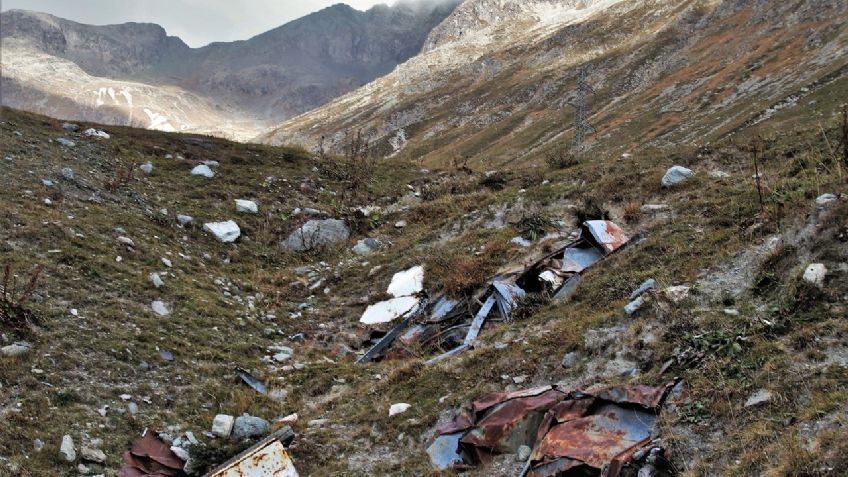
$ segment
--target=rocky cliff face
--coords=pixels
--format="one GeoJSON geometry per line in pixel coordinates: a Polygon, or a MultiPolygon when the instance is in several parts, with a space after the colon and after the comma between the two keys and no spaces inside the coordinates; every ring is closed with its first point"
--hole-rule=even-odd
{"type": "Polygon", "coordinates": [[[178,38],[169,36],[159,25],[131,23],[106,26],[84,25],[42,13],[14,10],[0,14],[2,25],[3,104],[63,118],[80,119],[160,129],[211,133],[246,140],[284,119],[316,107],[391,71],[395,66],[418,53],[431,29],[442,21],[456,6],[457,0],[420,0],[400,2],[393,7],[377,6],[363,13],[340,3],[245,41],[212,44],[192,50],[178,38]]]}
{"type": "Polygon", "coordinates": [[[813,121],[822,114],[811,94],[838,97],[845,85],[848,68],[848,5],[834,0],[807,0],[790,4],[776,1],[610,0],[552,2],[531,0],[468,0],[430,33],[423,52],[386,76],[320,108],[290,120],[263,139],[270,142],[314,144],[323,136],[341,142],[345,130],[366,130],[383,153],[404,155],[427,162],[443,163],[451,156],[471,156],[478,167],[491,167],[569,145],[574,111],[569,105],[576,90],[578,71],[583,70],[596,94],[589,96],[589,119],[596,132],[587,138],[587,145],[598,150],[625,151],[638,145],[660,146],[716,140],[737,129],[762,123],[779,111],[794,108],[794,121],[813,121]]]}

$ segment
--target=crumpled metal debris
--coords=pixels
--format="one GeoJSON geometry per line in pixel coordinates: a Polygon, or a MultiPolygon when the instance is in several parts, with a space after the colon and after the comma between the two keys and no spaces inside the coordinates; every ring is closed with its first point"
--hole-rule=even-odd
{"type": "Polygon", "coordinates": [[[267,394],[267,389],[264,383],[260,380],[256,378],[249,372],[241,368],[237,368],[236,371],[239,376],[244,383],[252,388],[256,391],[262,394],[267,394]]]}
{"type": "Polygon", "coordinates": [[[205,475],[204,477],[298,477],[299,475],[286,449],[287,445],[294,439],[295,435],[291,428],[287,426],[280,429],[225,463],[217,469],[205,475]]]}
{"type": "Polygon", "coordinates": [[[483,327],[496,308],[498,318],[508,321],[524,296],[529,293],[546,293],[557,299],[567,299],[575,293],[582,272],[627,244],[630,240],[620,227],[609,221],[595,220],[582,223],[578,239],[567,243],[527,267],[514,267],[504,270],[475,295],[464,300],[456,300],[443,296],[430,303],[423,287],[424,267],[418,266],[395,274],[387,291],[394,298],[368,306],[359,321],[375,330],[369,335],[368,351],[356,362],[365,363],[382,357],[401,358],[416,354],[409,351],[417,346],[439,353],[427,361],[427,365],[436,363],[472,348],[483,327]],[[400,344],[387,352],[394,343],[400,344]]]}
{"type": "Polygon", "coordinates": [[[145,476],[162,477],[183,477],[187,475],[183,472],[184,463],[175,453],[171,451],[170,446],[156,436],[154,432],[148,429],[142,436],[133,443],[130,450],[123,452],[123,464],[119,472],[119,477],[141,477],[145,476]]]}
{"type": "Polygon", "coordinates": [[[523,444],[531,447],[533,452],[523,475],[535,477],[560,477],[598,475],[606,468],[606,477],[615,477],[626,463],[632,460],[634,452],[648,444],[660,409],[674,382],[662,387],[631,385],[610,387],[598,386],[577,390],[558,386],[546,386],[509,393],[493,393],[471,402],[452,420],[439,426],[434,439],[427,451],[434,466],[439,469],[460,469],[487,463],[495,454],[516,453],[523,444]]]}

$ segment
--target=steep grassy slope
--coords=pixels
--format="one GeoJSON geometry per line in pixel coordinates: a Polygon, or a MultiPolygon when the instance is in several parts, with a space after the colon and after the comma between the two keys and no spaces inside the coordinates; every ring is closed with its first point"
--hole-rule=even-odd
{"type": "MultiPolygon", "coordinates": [[[[433,426],[469,398],[515,386],[513,377],[526,377],[521,387],[554,382],[663,384],[675,375],[683,378],[688,399],[663,415],[662,435],[673,451],[674,464],[687,475],[838,475],[845,465],[848,388],[846,301],[848,294],[848,203],[844,195],[823,207],[813,201],[823,193],[845,194],[848,169],[837,152],[839,119],[832,104],[817,127],[766,135],[761,161],[765,203],[760,207],[746,131],[705,148],[634,149],[632,158],[585,156],[563,169],[511,166],[498,177],[456,169],[425,171],[401,158],[374,162],[367,184],[352,190],[343,159],[313,157],[300,149],[234,144],[222,140],[113,127],[108,141],[63,132],[57,121],[4,109],[0,130],[0,265],[10,264],[21,285],[38,265],[43,266],[32,300],[25,303],[36,327],[17,329],[4,320],[1,345],[26,338],[34,348],[18,358],[0,357],[0,471],[22,476],[73,475],[75,467],[57,456],[61,435],[70,433],[77,442],[103,438],[107,473],[119,465],[121,451],[146,427],[192,430],[202,441],[215,413],[249,413],[270,419],[293,412],[300,414],[292,453],[302,475],[434,475],[423,448],[433,426]],[[463,281],[486,280],[471,273],[523,262],[552,243],[539,241],[530,250],[509,244],[522,218],[552,218],[551,232],[575,231],[577,213],[592,210],[594,204],[642,240],[589,271],[572,303],[528,303],[519,320],[487,325],[475,350],[440,366],[425,366],[416,349],[411,359],[356,366],[350,361],[364,340],[356,322],[367,304],[381,297],[393,272],[424,263],[426,288],[433,293],[463,281]],[[291,214],[295,207],[311,207],[348,220],[354,232],[350,243],[315,255],[285,253],[277,243],[305,218],[291,214]],[[684,284],[694,287],[690,299],[675,305],[658,296],[637,316],[623,319],[621,309],[632,289],[651,276],[664,286],[684,284]],[[200,229],[202,222],[233,218],[244,232],[237,244],[222,245],[200,229]],[[275,402],[240,383],[234,368],[246,368],[288,397],[275,402]],[[674,163],[695,169],[697,177],[678,189],[661,189],[659,178],[674,163]],[[821,290],[799,280],[808,262],[823,262],[831,270],[821,290]],[[354,240],[373,235],[385,243],[377,254],[363,259],[347,250],[354,240]],[[293,347],[295,368],[268,359],[274,344],[293,347]],[[220,162],[212,180],[189,175],[192,166],[207,159],[220,162]],[[745,399],[761,387],[774,392],[771,403],[746,409],[745,399]],[[234,198],[256,199],[260,215],[235,214],[234,198]],[[380,204],[385,212],[361,219],[351,207],[380,204]],[[150,302],[163,300],[173,312],[165,318],[151,313],[150,302]],[[577,367],[563,369],[559,363],[569,350],[580,355],[577,367]],[[409,412],[389,419],[390,403],[412,403],[409,412]],[[639,214],[638,204],[668,204],[659,214],[639,214]],[[193,215],[194,225],[181,228],[173,218],[176,213],[193,215]],[[156,290],[148,280],[150,272],[161,272],[166,285],[156,290]],[[140,410],[132,416],[120,395],[129,394],[140,410]],[[626,376],[615,370],[621,361],[637,371],[626,376]],[[155,168],[149,176],[136,168],[149,160],[155,168]],[[68,149],[55,141],[70,136],[77,144],[68,149]],[[120,235],[134,240],[132,249],[116,241],[120,235]],[[63,166],[74,170],[73,180],[62,178],[63,166]],[[44,442],[42,451],[32,450],[35,438],[44,442]],[[314,419],[328,419],[323,426],[307,424],[314,419]],[[173,361],[162,359],[160,351],[173,353],[173,361]]],[[[514,475],[512,456],[471,475],[514,475]]],[[[772,118],[768,124],[788,124],[789,115],[772,118]]]]}
{"type": "Polygon", "coordinates": [[[675,147],[681,144],[700,145],[721,139],[736,129],[757,123],[779,111],[791,111],[794,123],[814,124],[830,103],[844,96],[848,45],[848,12],[843,1],[712,1],[702,0],[615,2],[581,2],[588,6],[607,5],[596,11],[563,8],[560,20],[530,8],[536,2],[487,2],[480,0],[466,3],[433,32],[432,47],[371,84],[314,111],[288,121],[264,139],[273,143],[316,144],[323,135],[331,145],[345,131],[364,130],[388,152],[428,164],[447,164],[452,157],[471,157],[469,164],[481,169],[514,162],[540,164],[547,152],[571,143],[574,110],[569,104],[574,98],[579,70],[584,70],[596,94],[588,95],[590,124],[596,129],[586,140],[595,153],[621,153],[637,147],[675,147]],[[469,23],[460,16],[472,6],[504,9],[499,22],[469,23]],[[443,37],[441,30],[455,21],[466,28],[463,35],[443,37]],[[523,4],[526,11],[516,14],[506,7],[523,4]]]}

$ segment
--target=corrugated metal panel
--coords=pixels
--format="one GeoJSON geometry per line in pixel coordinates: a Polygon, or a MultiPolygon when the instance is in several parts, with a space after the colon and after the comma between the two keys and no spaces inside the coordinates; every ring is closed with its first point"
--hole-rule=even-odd
{"type": "Polygon", "coordinates": [[[294,437],[290,428],[283,428],[250,448],[225,464],[218,469],[206,475],[206,477],[298,477],[299,475],[283,443],[288,436],[294,437]]]}

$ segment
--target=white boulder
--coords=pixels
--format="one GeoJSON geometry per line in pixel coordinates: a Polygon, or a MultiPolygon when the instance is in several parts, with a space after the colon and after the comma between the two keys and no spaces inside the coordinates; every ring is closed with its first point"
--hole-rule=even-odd
{"type": "Polygon", "coordinates": [[[827,269],[825,265],[820,263],[815,263],[807,266],[803,275],[803,279],[807,282],[819,287],[823,286],[825,278],[827,274],[827,269]]]}
{"type": "Polygon", "coordinates": [[[391,405],[389,411],[389,416],[391,417],[405,412],[411,408],[411,405],[407,403],[397,403],[391,405]]]}
{"type": "Polygon", "coordinates": [[[670,187],[684,183],[695,176],[695,172],[687,168],[680,166],[674,166],[668,169],[662,180],[662,187],[670,187]]]}
{"type": "Polygon", "coordinates": [[[235,199],[236,209],[237,212],[256,214],[258,213],[258,205],[254,201],[243,199],[235,199]]]}
{"type": "Polygon", "coordinates": [[[203,229],[212,234],[221,242],[226,243],[231,243],[237,240],[240,236],[241,232],[239,227],[233,220],[222,222],[213,222],[204,224],[203,229]]]}
{"type": "Polygon", "coordinates": [[[204,164],[201,164],[194,167],[191,171],[191,175],[197,175],[209,178],[215,177],[215,174],[210,167],[204,164]]]}

